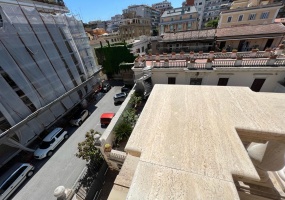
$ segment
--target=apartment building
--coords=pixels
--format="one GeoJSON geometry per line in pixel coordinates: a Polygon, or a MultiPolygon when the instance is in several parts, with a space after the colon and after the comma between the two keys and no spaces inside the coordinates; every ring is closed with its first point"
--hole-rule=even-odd
{"type": "Polygon", "coordinates": [[[171,9],[164,12],[161,17],[159,27],[160,25],[160,34],[163,34],[169,32],[177,32],[193,30],[197,30],[198,28],[198,24],[197,20],[198,14],[195,7],[193,6],[189,6],[187,7],[183,7],[171,9]]]}
{"type": "Polygon", "coordinates": [[[206,52],[210,52],[208,51],[214,50],[215,45],[215,39],[216,41],[215,34],[216,30],[214,29],[208,29],[206,30],[200,30],[181,32],[175,33],[164,33],[163,37],[159,38],[159,40],[154,38],[152,41],[152,54],[172,53],[173,52],[179,53],[182,52],[191,52],[189,51],[197,52],[201,51],[206,52]]]}
{"type": "Polygon", "coordinates": [[[105,30],[107,29],[107,22],[105,21],[98,20],[94,21],[91,21],[87,24],[91,27],[90,28],[94,29],[99,28],[101,28],[105,30]]]}
{"type": "Polygon", "coordinates": [[[283,41],[284,35],[284,25],[280,23],[274,23],[276,17],[279,10],[282,6],[282,3],[271,3],[267,1],[242,1],[238,0],[238,1],[233,2],[230,8],[222,11],[220,17],[218,28],[216,33],[218,44],[221,49],[229,47],[230,50],[235,49],[239,51],[247,51],[253,49],[265,50],[267,48],[272,48],[276,47],[283,41]]]}
{"type": "Polygon", "coordinates": [[[169,2],[166,0],[163,1],[158,3],[152,4],[152,7],[160,11],[160,12],[162,15],[164,11],[169,10],[174,8],[171,6],[171,2],[169,2]]]}
{"type": "Polygon", "coordinates": [[[145,5],[131,5],[133,6],[128,6],[128,8],[123,10],[123,15],[131,12],[135,13],[135,16],[138,17],[145,18],[150,20],[151,29],[152,31],[157,29],[160,19],[160,11],[153,8],[149,6],[145,5]]]}
{"type": "Polygon", "coordinates": [[[223,10],[220,15],[220,19],[219,21],[218,28],[223,28],[241,26],[255,25],[270,24],[274,23],[274,21],[278,13],[279,9],[283,6],[282,3],[268,3],[268,1],[250,1],[236,0],[238,1],[234,1],[229,9],[223,10]]]}
{"type": "Polygon", "coordinates": [[[123,18],[123,15],[118,14],[116,15],[112,17],[111,16],[111,20],[107,21],[107,26],[106,31],[110,33],[113,32],[117,32],[119,28],[119,26],[123,18]]]}
{"type": "Polygon", "coordinates": [[[121,37],[122,40],[127,40],[137,38],[142,35],[150,36],[151,34],[151,26],[150,19],[146,18],[126,18],[128,19],[123,19],[121,24],[119,28],[119,30],[121,37]]]}
{"type": "MultiPolygon", "coordinates": [[[[204,29],[206,26],[206,24],[208,21],[218,19],[222,8],[231,4],[232,0],[195,0],[193,4],[196,8],[198,13],[198,29],[204,29]]],[[[184,6],[190,3],[191,1],[188,0],[189,2],[186,1],[182,3],[182,6],[184,6]]]]}
{"type": "Polygon", "coordinates": [[[22,150],[33,151],[27,147],[30,143],[34,141],[40,133],[51,126],[68,112],[75,106],[84,100],[93,91],[93,87],[100,79],[96,76],[100,70],[94,60],[93,54],[90,48],[88,38],[84,30],[82,22],[77,20],[74,16],[64,14],[70,11],[63,4],[47,3],[33,1],[0,1],[0,16],[1,20],[0,27],[0,104],[0,167],[22,150]]]}
{"type": "Polygon", "coordinates": [[[274,51],[266,50],[268,51],[234,52],[215,52],[205,53],[201,52],[197,53],[192,52],[188,53],[176,53],[167,54],[147,55],[137,59],[133,68],[135,75],[136,82],[138,83],[144,68],[144,67],[149,70],[145,72],[146,78],[151,78],[152,85],[159,84],[202,85],[208,85],[239,86],[248,87],[257,92],[285,92],[285,87],[282,86],[283,90],[279,90],[280,83],[284,84],[285,70],[285,57],[281,54],[285,46],[282,45],[274,51]]]}

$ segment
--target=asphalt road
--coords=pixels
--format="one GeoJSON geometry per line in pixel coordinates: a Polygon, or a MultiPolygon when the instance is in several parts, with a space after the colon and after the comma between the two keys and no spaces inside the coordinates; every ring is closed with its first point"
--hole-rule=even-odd
{"type": "Polygon", "coordinates": [[[113,102],[113,96],[117,93],[119,93],[121,87],[115,86],[107,93],[103,97],[96,105],[89,104],[88,109],[92,113],[80,127],[70,127],[66,130],[70,133],[70,137],[58,147],[53,156],[39,161],[35,159],[32,163],[36,166],[36,173],[19,188],[11,198],[14,200],[49,200],[56,199],[53,195],[55,188],[61,185],[70,188],[75,184],[86,164],[84,160],[77,158],[75,155],[77,151],[77,144],[85,139],[85,133],[91,129],[103,133],[105,129],[100,126],[100,115],[105,112],[112,112],[116,113],[120,106],[115,106],[113,102]]]}

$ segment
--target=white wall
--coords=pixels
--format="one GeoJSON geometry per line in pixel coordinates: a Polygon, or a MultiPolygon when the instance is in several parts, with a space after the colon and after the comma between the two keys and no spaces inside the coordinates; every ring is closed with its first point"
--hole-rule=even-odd
{"type": "Polygon", "coordinates": [[[140,53],[138,54],[143,55],[147,53],[145,53],[149,42],[149,37],[145,36],[140,36],[140,40],[135,42],[136,43],[132,43],[133,45],[132,50],[130,50],[134,53],[136,53],[136,49],[140,49],[140,53]],[[144,52],[142,52],[142,47],[144,47],[144,52]]]}
{"type": "Polygon", "coordinates": [[[251,87],[253,81],[257,78],[265,78],[266,80],[263,85],[260,91],[263,92],[275,92],[275,88],[277,87],[278,82],[284,80],[285,74],[285,68],[281,69],[276,67],[276,68],[264,70],[264,68],[258,68],[260,69],[254,68],[250,69],[246,68],[232,69],[220,69],[208,71],[206,70],[188,70],[185,68],[163,68],[159,69],[155,68],[152,69],[152,80],[154,84],[168,84],[168,77],[176,77],[176,84],[181,84],[190,85],[190,78],[203,78],[202,85],[217,85],[219,78],[229,78],[227,86],[240,86],[251,87]]]}

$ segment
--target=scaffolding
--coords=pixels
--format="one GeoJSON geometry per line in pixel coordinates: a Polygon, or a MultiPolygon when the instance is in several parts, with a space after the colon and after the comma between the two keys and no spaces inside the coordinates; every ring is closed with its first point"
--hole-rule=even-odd
{"type": "Polygon", "coordinates": [[[81,21],[79,21],[73,16],[67,16],[66,14],[55,12],[46,12],[38,11],[36,7],[17,4],[0,3],[0,116],[11,125],[7,130],[0,127],[0,165],[17,150],[21,149],[30,150],[25,147],[33,140],[47,127],[81,101],[83,97],[92,92],[92,86],[96,84],[99,80],[96,76],[100,69],[96,64],[91,50],[81,21]],[[12,152],[6,152],[8,144],[12,152]]]}

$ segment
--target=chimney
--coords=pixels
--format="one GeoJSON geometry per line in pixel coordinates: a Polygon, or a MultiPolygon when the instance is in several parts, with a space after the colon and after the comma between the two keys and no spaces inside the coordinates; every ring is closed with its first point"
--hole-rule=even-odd
{"type": "Polygon", "coordinates": [[[186,0],[186,2],[185,6],[194,6],[194,0],[186,0]]]}

